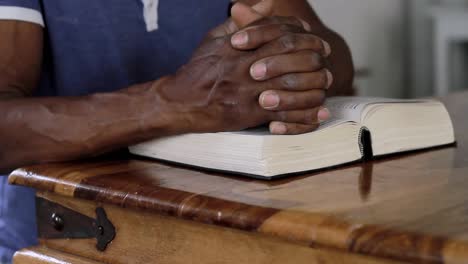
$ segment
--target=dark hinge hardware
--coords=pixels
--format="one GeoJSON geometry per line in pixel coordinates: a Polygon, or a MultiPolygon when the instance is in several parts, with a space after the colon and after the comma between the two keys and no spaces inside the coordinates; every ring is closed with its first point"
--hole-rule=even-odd
{"type": "Polygon", "coordinates": [[[73,239],[96,238],[97,242],[96,247],[99,251],[105,251],[108,245],[112,242],[116,235],[115,227],[114,226],[107,217],[105,210],[101,207],[96,208],[96,219],[94,219],[58,204],[39,197],[36,197],[36,206],[38,223],[38,232],[39,238],[46,239],[73,239]]]}

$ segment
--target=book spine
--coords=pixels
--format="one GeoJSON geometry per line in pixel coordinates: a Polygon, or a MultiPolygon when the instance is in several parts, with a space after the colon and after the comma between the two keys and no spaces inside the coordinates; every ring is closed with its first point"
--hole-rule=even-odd
{"type": "Polygon", "coordinates": [[[363,126],[360,131],[359,136],[358,144],[364,161],[372,160],[373,158],[372,138],[370,130],[367,127],[363,126]]]}

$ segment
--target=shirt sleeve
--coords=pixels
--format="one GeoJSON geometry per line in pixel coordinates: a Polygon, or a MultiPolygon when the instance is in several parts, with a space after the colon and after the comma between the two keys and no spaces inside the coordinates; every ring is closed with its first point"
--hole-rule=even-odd
{"type": "Polygon", "coordinates": [[[45,26],[42,12],[40,2],[41,0],[0,0],[0,20],[16,20],[34,23],[39,25],[43,27],[45,26]]]}

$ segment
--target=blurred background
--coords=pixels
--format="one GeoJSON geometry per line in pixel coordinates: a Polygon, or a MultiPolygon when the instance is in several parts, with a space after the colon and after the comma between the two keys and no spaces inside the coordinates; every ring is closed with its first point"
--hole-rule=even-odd
{"type": "Polygon", "coordinates": [[[345,37],[351,47],[357,71],[356,85],[359,95],[407,98],[437,95],[443,95],[449,92],[468,89],[468,0],[314,0],[309,0],[325,23],[345,37]]]}

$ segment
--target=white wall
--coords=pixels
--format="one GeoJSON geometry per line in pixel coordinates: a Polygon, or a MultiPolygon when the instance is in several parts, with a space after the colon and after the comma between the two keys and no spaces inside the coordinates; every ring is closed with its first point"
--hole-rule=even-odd
{"type": "Polygon", "coordinates": [[[325,23],[338,32],[347,40],[352,49],[355,65],[359,68],[365,68],[371,70],[371,76],[365,80],[358,80],[357,84],[361,94],[376,96],[399,97],[407,95],[404,85],[405,81],[405,55],[406,45],[404,40],[405,32],[404,10],[403,5],[404,0],[308,0],[325,23]]]}
{"type": "MultiPolygon", "coordinates": [[[[451,7],[456,9],[468,7],[468,0],[412,0],[407,2],[411,11],[410,15],[409,24],[411,30],[409,35],[410,47],[410,66],[409,70],[410,76],[409,81],[410,95],[414,97],[430,96],[434,94],[434,61],[433,55],[434,45],[434,38],[433,21],[430,14],[430,10],[435,6],[440,6],[451,7]]],[[[451,57],[450,67],[460,67],[456,69],[453,69],[456,74],[459,69],[461,74],[457,74],[449,77],[460,77],[460,83],[452,83],[453,87],[449,89],[465,87],[468,82],[465,72],[468,67],[468,60],[460,61],[460,58],[454,59],[451,57]],[[457,62],[462,63],[452,65],[457,62]]],[[[460,50],[458,49],[463,47],[452,48],[453,55],[460,54],[462,57],[468,50],[468,46],[460,50]],[[461,51],[463,53],[454,53],[461,51]]]]}

